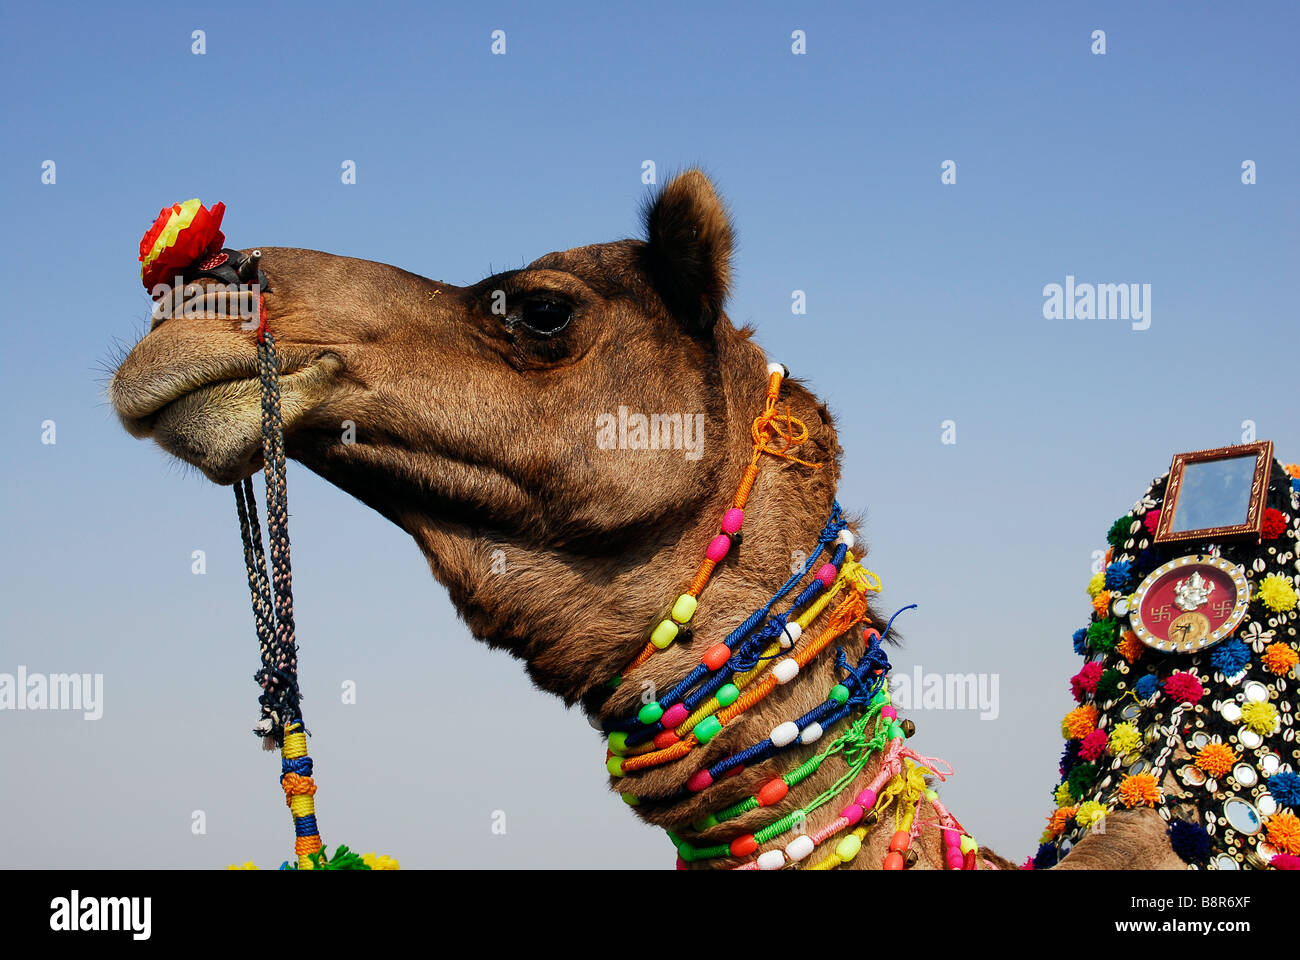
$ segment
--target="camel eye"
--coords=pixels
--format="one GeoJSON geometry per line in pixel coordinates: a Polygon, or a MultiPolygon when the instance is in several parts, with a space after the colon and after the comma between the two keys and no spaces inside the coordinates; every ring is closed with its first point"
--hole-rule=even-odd
{"type": "Polygon", "coordinates": [[[573,310],[571,306],[556,300],[546,299],[535,299],[524,302],[520,314],[520,322],[531,331],[540,335],[549,336],[559,332],[568,326],[573,316],[573,310]]]}

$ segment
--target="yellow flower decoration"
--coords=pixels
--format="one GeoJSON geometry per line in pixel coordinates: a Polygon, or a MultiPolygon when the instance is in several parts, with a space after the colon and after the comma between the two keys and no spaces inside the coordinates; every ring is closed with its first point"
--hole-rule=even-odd
{"type": "Polygon", "coordinates": [[[1249,702],[1242,707],[1242,720],[1251,730],[1262,735],[1266,735],[1272,732],[1277,724],[1278,714],[1276,708],[1269,702],[1249,702]]]}
{"type": "Polygon", "coordinates": [[[1057,788],[1055,794],[1055,800],[1059,808],[1063,808],[1072,806],[1074,802],[1068,783],[1062,783],[1057,788]]]}
{"type": "Polygon", "coordinates": [[[1126,776],[1119,785],[1119,797],[1126,807],[1131,808],[1138,805],[1153,806],[1160,801],[1161,795],[1154,776],[1147,773],[1126,776]]]}
{"type": "Polygon", "coordinates": [[[1268,609],[1274,612],[1283,612],[1295,609],[1297,602],[1297,593],[1287,578],[1277,574],[1272,574],[1262,580],[1259,584],[1256,591],[1256,599],[1260,600],[1268,609]]]}
{"type": "Polygon", "coordinates": [[[1124,721],[1112,728],[1107,744],[1107,750],[1114,756],[1123,756],[1133,752],[1141,742],[1141,735],[1134,725],[1124,721]]]}
{"type": "Polygon", "coordinates": [[[1075,815],[1076,822],[1082,827],[1089,827],[1106,816],[1108,811],[1105,805],[1097,801],[1086,801],[1080,805],[1075,815]]]}
{"type": "Polygon", "coordinates": [[[397,870],[401,868],[397,860],[386,855],[378,856],[373,852],[362,855],[363,862],[373,870],[397,870]]]}
{"type": "Polygon", "coordinates": [[[256,870],[260,869],[252,861],[248,861],[241,865],[232,864],[227,866],[227,870],[256,870]]]}
{"type": "Polygon", "coordinates": [[[1081,739],[1098,727],[1099,710],[1091,704],[1085,704],[1070,711],[1062,721],[1062,735],[1067,739],[1081,739]]]}
{"type": "Polygon", "coordinates": [[[1089,581],[1087,587],[1087,592],[1090,598],[1096,598],[1105,588],[1105,575],[1103,571],[1093,575],[1089,581]]]}

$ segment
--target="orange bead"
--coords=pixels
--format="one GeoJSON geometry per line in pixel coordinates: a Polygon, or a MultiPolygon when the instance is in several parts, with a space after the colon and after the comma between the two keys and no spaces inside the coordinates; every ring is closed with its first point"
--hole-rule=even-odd
{"type": "Polygon", "coordinates": [[[738,857],[745,857],[754,852],[758,848],[758,843],[752,834],[748,834],[735,838],[730,845],[730,851],[733,856],[738,857]]]}
{"type": "Polygon", "coordinates": [[[897,851],[890,851],[887,855],[883,863],[883,869],[888,870],[903,870],[905,865],[903,855],[897,851]]]}
{"type": "Polygon", "coordinates": [[[722,667],[729,659],[731,655],[731,650],[723,643],[718,643],[711,647],[704,655],[702,659],[703,664],[711,671],[715,671],[722,667]]]}
{"type": "Polygon", "coordinates": [[[776,778],[763,785],[755,796],[760,806],[772,806],[784,798],[788,792],[788,784],[781,778],[776,778]]]}
{"type": "Polygon", "coordinates": [[[893,852],[899,852],[907,850],[910,846],[911,838],[909,831],[899,830],[892,835],[888,849],[893,852]]]}
{"type": "Polygon", "coordinates": [[[671,746],[680,740],[679,736],[672,730],[665,730],[656,735],[653,742],[656,749],[661,750],[671,746]]]}

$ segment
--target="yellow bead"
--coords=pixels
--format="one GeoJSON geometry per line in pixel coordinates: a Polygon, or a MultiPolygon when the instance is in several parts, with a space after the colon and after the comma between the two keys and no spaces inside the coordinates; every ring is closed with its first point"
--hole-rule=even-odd
{"type": "Polygon", "coordinates": [[[962,835],[960,842],[960,849],[963,855],[969,853],[978,849],[978,845],[973,838],[967,835],[962,835]]]}
{"type": "Polygon", "coordinates": [[[673,642],[679,631],[678,625],[671,620],[663,620],[655,629],[650,638],[653,645],[659,649],[665,649],[673,642]]]}
{"type": "Polygon", "coordinates": [[[684,624],[690,621],[696,611],[698,604],[697,598],[689,594],[682,594],[674,604],[671,614],[673,619],[679,623],[684,624]]]}
{"type": "Polygon", "coordinates": [[[853,834],[849,834],[840,840],[835,849],[835,854],[842,862],[847,862],[853,859],[859,851],[861,847],[861,839],[857,836],[853,834]]]}
{"type": "Polygon", "coordinates": [[[607,760],[607,769],[610,774],[616,777],[620,777],[624,776],[623,765],[623,760],[621,757],[613,756],[607,760]]]}

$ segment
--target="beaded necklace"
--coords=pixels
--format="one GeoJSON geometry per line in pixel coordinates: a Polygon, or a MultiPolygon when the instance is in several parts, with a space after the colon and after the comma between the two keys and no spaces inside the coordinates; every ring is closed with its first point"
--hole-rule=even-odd
{"type": "MultiPolygon", "coordinates": [[[[750,858],[760,846],[802,824],[810,813],[837,797],[858,777],[872,756],[882,756],[879,773],[832,822],[811,835],[802,832],[782,849],[769,850],[735,869],[778,869],[801,861],[834,835],[857,826],[811,869],[831,869],[854,859],[868,830],[892,803],[895,807],[895,830],[883,868],[902,869],[918,859],[910,844],[924,826],[938,826],[945,838],[945,865],[950,869],[974,869],[977,846],[925,782],[926,774],[943,780],[952,772],[945,762],[923,757],[903,744],[915,729],[910,721],[899,722],[888,692],[889,663],[882,647],[883,636],[870,627],[864,634],[865,652],[852,668],[839,647],[835,665],[845,673],[823,702],[800,717],[777,724],[762,741],[695,772],[680,789],[656,802],[680,800],[796,744],[812,744],[841,723],[848,726],[825,750],[763,785],[755,794],[691,825],[702,831],[761,807],[773,806],[835,756],[843,757],[847,771],[807,804],[726,843],[697,847],[669,831],[678,852],[678,865],[725,857],[750,858]],[[918,814],[928,801],[938,816],[923,824],[918,814]]],[[[615,778],[682,759],[696,747],[710,742],[728,723],[765,698],[777,686],[791,682],[808,663],[836,639],[868,619],[867,594],[881,591],[879,578],[856,561],[850,552],[854,543],[837,502],[806,563],[722,642],[712,645],[694,668],[665,694],[642,706],[635,715],[601,725],[607,736],[606,768],[615,778]],[[803,580],[833,543],[832,554],[784,612],[769,618],[770,609],[803,580]],[[785,657],[799,643],[805,630],[842,594],[823,632],[785,657]]],[[[714,570],[740,539],[745,507],[764,452],[816,469],[821,466],[793,457],[788,451],[809,439],[806,426],[788,412],[777,414],[777,402],[786,367],[769,363],[764,411],[752,424],[753,452],[738,489],[692,581],[652,631],[648,642],[609,686],[619,687],[624,676],[682,637],[689,638],[700,595],[714,570]]],[[[622,796],[630,806],[640,805],[641,799],[626,791],[622,796]]]]}

